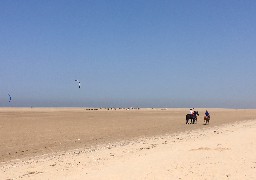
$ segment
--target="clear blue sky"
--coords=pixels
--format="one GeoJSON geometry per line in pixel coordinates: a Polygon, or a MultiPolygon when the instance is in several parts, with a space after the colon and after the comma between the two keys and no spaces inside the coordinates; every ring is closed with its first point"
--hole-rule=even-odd
{"type": "Polygon", "coordinates": [[[113,0],[84,0],[34,1],[2,0],[0,6],[0,106],[116,106],[165,107],[219,107],[242,108],[256,108],[256,1],[252,0],[218,0],[214,1],[206,0],[162,0],[158,1],[148,0],[125,1],[113,0]],[[8,103],[8,92],[12,95],[13,99],[12,103],[8,103]],[[79,89],[75,79],[81,80],[81,89],[79,89]]]}

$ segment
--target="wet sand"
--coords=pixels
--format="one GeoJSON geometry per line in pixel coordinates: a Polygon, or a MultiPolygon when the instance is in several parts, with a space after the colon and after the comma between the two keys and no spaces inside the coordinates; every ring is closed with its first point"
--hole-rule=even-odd
{"type": "Polygon", "coordinates": [[[19,158],[31,157],[48,153],[71,150],[78,148],[89,148],[101,144],[105,144],[125,140],[169,134],[202,128],[217,126],[228,123],[239,121],[256,119],[256,110],[214,109],[208,109],[211,114],[211,120],[208,126],[203,125],[203,116],[205,109],[197,109],[200,115],[197,124],[185,124],[185,119],[188,109],[156,109],[124,110],[87,110],[83,108],[1,108],[0,111],[0,163],[19,158]]]}

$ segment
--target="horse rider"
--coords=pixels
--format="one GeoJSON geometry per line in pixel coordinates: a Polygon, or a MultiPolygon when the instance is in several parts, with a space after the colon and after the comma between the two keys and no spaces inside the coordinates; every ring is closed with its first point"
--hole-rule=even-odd
{"type": "Polygon", "coordinates": [[[210,114],[206,109],[205,116],[208,118],[210,118],[210,114]]]}
{"type": "Polygon", "coordinates": [[[190,114],[193,115],[194,112],[191,108],[190,110],[190,114]]]}

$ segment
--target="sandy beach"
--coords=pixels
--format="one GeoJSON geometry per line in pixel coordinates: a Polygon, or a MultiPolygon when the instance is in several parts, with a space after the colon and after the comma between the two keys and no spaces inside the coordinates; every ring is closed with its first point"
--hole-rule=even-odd
{"type": "Polygon", "coordinates": [[[212,118],[209,125],[203,125],[203,113],[206,109],[197,109],[200,115],[197,124],[185,124],[185,116],[189,109],[158,109],[122,110],[106,110],[90,111],[80,108],[38,108],[33,109],[27,108],[2,108],[0,114],[0,142],[1,146],[0,153],[1,160],[0,179],[61,179],[65,178],[70,179],[186,179],[254,179],[256,175],[256,156],[252,153],[256,146],[254,138],[256,131],[256,110],[230,109],[209,109],[212,118]]]}
{"type": "Polygon", "coordinates": [[[256,180],[256,89],[256,59],[256,1],[184,1],[174,0],[150,1],[146,0],[134,1],[98,1],[90,0],[70,1],[18,1],[6,0],[0,2],[0,68],[0,180],[106,180],[221,180],[225,179],[240,180],[256,180]]]}

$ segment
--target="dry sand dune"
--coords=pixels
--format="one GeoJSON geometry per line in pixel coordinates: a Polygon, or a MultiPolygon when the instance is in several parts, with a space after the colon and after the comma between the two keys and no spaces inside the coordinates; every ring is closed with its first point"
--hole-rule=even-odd
{"type": "Polygon", "coordinates": [[[0,114],[0,153],[1,159],[0,172],[0,179],[17,179],[21,178],[30,179],[85,179],[159,179],[221,179],[225,178],[238,179],[250,179],[256,176],[256,160],[253,151],[255,144],[254,139],[256,124],[253,120],[256,119],[256,110],[209,109],[212,119],[209,126],[203,125],[203,113],[205,109],[198,109],[200,114],[197,124],[185,125],[185,116],[188,109],[144,109],[128,111],[123,110],[111,111],[87,111],[83,109],[8,109],[2,108],[0,114]]]}

